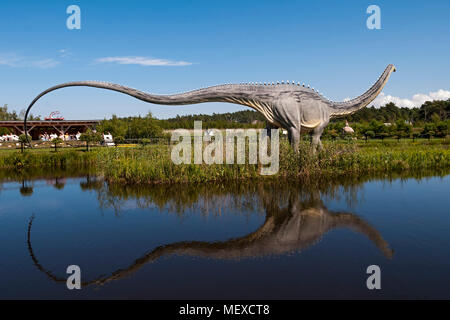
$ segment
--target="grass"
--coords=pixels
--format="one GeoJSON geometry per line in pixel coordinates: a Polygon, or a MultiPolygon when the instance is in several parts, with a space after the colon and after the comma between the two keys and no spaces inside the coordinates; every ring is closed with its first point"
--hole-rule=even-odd
{"type": "Polygon", "coordinates": [[[161,183],[194,182],[264,179],[276,179],[280,177],[314,180],[332,179],[344,176],[387,173],[408,171],[412,172],[420,170],[445,170],[450,168],[450,147],[447,140],[419,140],[415,142],[404,140],[391,140],[379,141],[324,141],[324,151],[313,154],[308,142],[301,143],[299,152],[295,153],[284,139],[280,143],[280,162],[279,171],[276,175],[263,177],[259,173],[262,165],[245,164],[237,165],[221,164],[207,165],[185,164],[175,165],[170,158],[170,146],[164,145],[132,146],[121,148],[98,148],[90,152],[78,150],[60,150],[56,152],[40,150],[28,150],[24,154],[11,150],[0,151],[0,168],[18,169],[31,168],[50,168],[85,167],[93,168],[95,172],[110,181],[119,181],[125,183],[161,183]]]}
{"type": "Polygon", "coordinates": [[[34,149],[31,151],[26,150],[23,154],[19,151],[9,150],[0,150],[0,168],[7,169],[14,169],[16,170],[34,168],[45,168],[50,169],[56,168],[63,169],[69,166],[94,166],[97,158],[95,152],[90,153],[79,150],[63,150],[56,152],[48,150],[34,149]]]}

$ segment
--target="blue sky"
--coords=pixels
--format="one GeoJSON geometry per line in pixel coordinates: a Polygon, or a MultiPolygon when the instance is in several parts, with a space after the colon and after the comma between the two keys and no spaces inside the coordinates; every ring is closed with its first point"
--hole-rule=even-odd
{"type": "MultiPolygon", "coordinates": [[[[424,1],[222,1],[74,1],[31,1],[1,1],[0,6],[0,83],[1,105],[7,104],[16,111],[25,108],[40,91],[59,83],[78,80],[100,80],[122,84],[152,93],[167,94],[223,83],[292,80],[308,83],[334,101],[355,97],[368,89],[389,63],[395,64],[397,68],[384,90],[384,96],[404,102],[414,101],[413,95],[450,91],[450,0],[424,1]],[[81,8],[81,30],[69,30],[66,26],[66,8],[73,3],[81,8]],[[381,8],[381,30],[370,30],[366,27],[367,7],[373,3],[381,8]]],[[[108,118],[113,114],[124,116],[152,113],[160,119],[182,114],[224,112],[241,110],[246,108],[230,104],[204,104],[188,106],[160,106],[148,104],[120,94],[92,88],[67,88],[52,93],[42,99],[33,109],[33,113],[45,116],[52,110],[59,110],[68,119],[108,118]]]]}

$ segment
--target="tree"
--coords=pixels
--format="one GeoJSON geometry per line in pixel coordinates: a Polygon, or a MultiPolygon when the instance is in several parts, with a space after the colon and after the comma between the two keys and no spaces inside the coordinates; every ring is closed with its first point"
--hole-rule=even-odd
{"type": "Polygon", "coordinates": [[[32,138],[30,135],[21,134],[19,137],[19,139],[21,146],[21,151],[23,154],[24,150],[24,144],[30,142],[31,142],[32,138]],[[28,135],[28,140],[27,138],[28,135]]]}
{"type": "Polygon", "coordinates": [[[89,151],[89,144],[91,143],[98,142],[102,141],[102,137],[100,133],[92,131],[91,129],[88,129],[85,133],[81,134],[80,139],[81,141],[85,141],[86,143],[86,151],[89,151]]]}
{"type": "Polygon", "coordinates": [[[375,136],[375,132],[370,130],[368,132],[367,130],[364,134],[367,142],[367,138],[370,137],[372,140],[375,136]]]}
{"type": "Polygon", "coordinates": [[[405,139],[410,137],[411,133],[406,131],[401,131],[397,133],[397,135],[398,139],[403,138],[405,139]]]}
{"type": "Polygon", "coordinates": [[[9,134],[11,133],[10,130],[9,130],[6,128],[0,128],[0,136],[9,134]]]}
{"type": "Polygon", "coordinates": [[[140,140],[140,143],[144,146],[150,144],[151,144],[151,139],[147,138],[142,138],[144,139],[140,140]]]}
{"type": "Polygon", "coordinates": [[[437,113],[433,113],[431,116],[431,122],[435,123],[436,125],[439,121],[440,123],[441,118],[437,113]]]}
{"type": "Polygon", "coordinates": [[[124,138],[123,136],[116,136],[114,139],[114,141],[116,145],[119,144],[123,144],[125,139],[124,138]]]}
{"type": "Polygon", "coordinates": [[[53,140],[51,142],[54,144],[55,152],[57,152],[57,148],[58,144],[62,143],[63,141],[62,139],[58,137],[58,138],[51,139],[53,140]]]}
{"type": "Polygon", "coordinates": [[[450,123],[447,119],[447,121],[441,121],[436,124],[436,136],[441,137],[445,137],[448,133],[449,123],[450,123]]]}
{"type": "MultiPolygon", "coordinates": [[[[438,120],[443,121],[447,120],[450,113],[450,99],[445,101],[443,100],[428,101],[418,108],[404,108],[406,107],[398,108],[394,103],[389,103],[379,108],[372,107],[364,108],[351,115],[347,116],[347,120],[350,122],[360,122],[365,121],[370,122],[374,120],[386,123],[393,123],[401,119],[408,120],[408,122],[435,122],[438,120]]],[[[332,122],[337,122],[340,120],[332,120],[332,122]]]]}
{"type": "MultiPolygon", "coordinates": [[[[19,115],[17,115],[16,111],[8,111],[8,105],[4,103],[4,107],[0,107],[0,120],[5,120],[9,121],[18,120],[23,120],[25,114],[25,110],[24,109],[20,111],[19,115]]],[[[28,120],[40,120],[40,116],[34,116],[30,114],[29,113],[28,120]]]]}
{"type": "Polygon", "coordinates": [[[397,120],[396,124],[395,133],[399,141],[401,138],[405,138],[410,136],[411,130],[412,130],[410,125],[405,123],[405,121],[401,119],[399,120],[397,120]]]}
{"type": "Polygon", "coordinates": [[[430,141],[431,137],[435,135],[436,127],[434,123],[426,123],[423,129],[422,134],[427,137],[430,141]]]}
{"type": "MultiPolygon", "coordinates": [[[[41,120],[40,114],[39,116],[34,116],[34,115],[30,113],[27,118],[27,120],[31,121],[32,120],[41,120]]],[[[22,109],[19,113],[18,119],[20,120],[24,120],[26,111],[25,109],[22,109]]]]}
{"type": "Polygon", "coordinates": [[[143,117],[138,117],[132,118],[128,125],[126,136],[126,138],[148,138],[161,137],[164,135],[162,129],[158,124],[158,121],[154,119],[150,112],[146,117],[142,118],[143,117]]]}
{"type": "Polygon", "coordinates": [[[386,132],[381,132],[379,135],[382,141],[384,141],[385,138],[389,136],[390,135],[386,132]]]}
{"type": "Polygon", "coordinates": [[[114,136],[112,137],[120,136],[124,137],[126,135],[128,124],[128,119],[130,118],[119,118],[115,115],[113,115],[111,119],[107,120],[106,119],[101,121],[101,122],[97,127],[97,131],[100,132],[109,132],[114,136]]]}

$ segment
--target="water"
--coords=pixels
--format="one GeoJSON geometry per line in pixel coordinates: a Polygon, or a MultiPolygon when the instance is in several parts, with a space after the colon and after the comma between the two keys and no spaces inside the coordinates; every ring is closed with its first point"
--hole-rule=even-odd
{"type": "Polygon", "coordinates": [[[0,298],[68,298],[228,299],[371,298],[450,298],[450,221],[449,198],[450,175],[440,177],[381,179],[362,179],[315,187],[288,182],[186,185],[145,187],[109,185],[94,176],[86,175],[79,177],[58,172],[57,178],[51,176],[22,179],[18,176],[2,183],[0,189],[0,298]],[[77,264],[82,269],[83,290],[68,290],[66,286],[66,267],[77,264]],[[381,290],[368,290],[366,285],[368,265],[378,265],[381,269],[381,290]]]}

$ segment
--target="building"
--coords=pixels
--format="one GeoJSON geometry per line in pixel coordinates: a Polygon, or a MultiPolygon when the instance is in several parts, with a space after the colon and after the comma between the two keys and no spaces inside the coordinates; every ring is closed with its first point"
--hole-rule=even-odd
{"type": "MultiPolygon", "coordinates": [[[[59,135],[70,134],[75,134],[78,132],[84,133],[87,129],[95,129],[96,125],[100,123],[100,120],[33,120],[31,121],[27,121],[27,130],[29,135],[31,135],[32,139],[38,139],[40,134],[46,133],[50,134],[55,133],[59,135]]],[[[0,121],[0,128],[6,128],[18,136],[25,133],[24,127],[24,123],[21,119],[20,121],[0,121]]]]}

